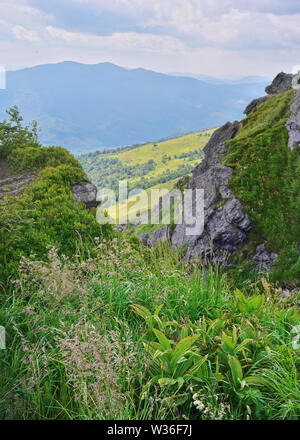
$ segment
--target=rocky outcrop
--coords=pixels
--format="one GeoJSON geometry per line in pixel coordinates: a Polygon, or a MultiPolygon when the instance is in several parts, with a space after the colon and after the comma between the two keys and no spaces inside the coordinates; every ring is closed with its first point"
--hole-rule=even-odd
{"type": "Polygon", "coordinates": [[[267,95],[260,98],[254,99],[246,108],[244,112],[248,117],[251,114],[256,110],[258,106],[265,102],[273,96],[284,92],[289,90],[293,88],[295,89],[299,89],[300,85],[298,85],[298,75],[288,74],[281,72],[276,76],[271,85],[267,86],[265,90],[267,95]]]}
{"type": "Polygon", "coordinates": [[[265,90],[267,94],[271,95],[275,95],[289,90],[293,87],[292,86],[294,75],[292,74],[288,74],[281,72],[276,76],[271,85],[267,86],[265,90]]]}
{"type": "Polygon", "coordinates": [[[97,187],[91,183],[83,182],[84,183],[74,184],[71,190],[77,202],[85,204],[86,208],[89,209],[96,207],[100,204],[100,202],[97,198],[97,187]]]}
{"type": "MultiPolygon", "coordinates": [[[[203,161],[196,166],[189,181],[180,180],[177,187],[185,189],[187,184],[194,194],[198,188],[204,190],[204,203],[194,197],[191,203],[187,203],[187,194],[184,199],[182,207],[185,215],[183,223],[176,226],[170,237],[173,247],[186,249],[185,259],[189,261],[195,258],[201,258],[203,262],[213,262],[219,264],[227,264],[227,254],[233,254],[243,247],[253,226],[241,202],[237,199],[228,185],[233,173],[233,169],[223,164],[222,160],[226,153],[226,141],[234,138],[242,127],[242,123],[237,122],[226,124],[215,132],[203,150],[205,155],[203,161]],[[189,235],[188,230],[194,225],[186,224],[186,217],[192,218],[199,211],[200,203],[204,205],[204,228],[195,235],[189,235]]],[[[248,115],[252,113],[261,105],[273,96],[291,89],[295,83],[295,75],[280,73],[266,90],[269,95],[252,101],[244,111],[248,115]]],[[[294,148],[295,144],[300,145],[300,91],[295,91],[295,99],[291,108],[291,115],[287,125],[289,133],[289,148],[294,148]]],[[[255,254],[251,256],[260,270],[269,270],[279,255],[268,251],[267,242],[257,247],[255,254]]],[[[151,247],[153,241],[168,239],[168,227],[166,226],[155,233],[153,237],[142,237],[143,242],[151,247]]],[[[160,208],[156,207],[156,215],[160,208]]]]}
{"type": "Polygon", "coordinates": [[[292,82],[292,88],[296,90],[300,90],[300,72],[299,70],[298,74],[294,75],[292,82]]]}
{"type": "MultiPolygon", "coordinates": [[[[189,260],[199,256],[203,259],[209,256],[220,259],[223,252],[236,252],[246,240],[247,234],[251,229],[251,221],[245,213],[242,205],[236,198],[228,186],[228,181],[232,176],[233,170],[229,167],[222,165],[221,160],[226,152],[225,141],[234,138],[241,128],[241,124],[237,122],[226,124],[214,133],[212,137],[204,149],[205,158],[194,170],[190,182],[190,189],[204,189],[204,231],[199,235],[187,235],[187,228],[191,226],[184,223],[176,226],[171,238],[173,246],[177,248],[187,244],[187,251],[186,258],[189,260]]],[[[190,209],[196,213],[196,197],[191,206],[188,206],[184,201],[184,209],[190,209]]]]}
{"type": "Polygon", "coordinates": [[[20,175],[9,177],[5,179],[0,180],[0,202],[3,201],[4,197],[12,196],[16,196],[20,194],[22,190],[23,190],[37,177],[37,173],[28,173],[20,175]]]}
{"type": "Polygon", "coordinates": [[[266,96],[256,99],[254,99],[246,108],[244,112],[244,115],[245,113],[248,117],[251,114],[256,110],[258,106],[267,101],[270,97],[271,96],[266,96]]]}
{"type": "Polygon", "coordinates": [[[300,90],[296,92],[296,96],[294,101],[291,107],[291,114],[289,119],[286,124],[286,128],[287,128],[289,134],[289,138],[288,145],[291,150],[293,150],[295,146],[296,145],[300,146],[300,90]]]}

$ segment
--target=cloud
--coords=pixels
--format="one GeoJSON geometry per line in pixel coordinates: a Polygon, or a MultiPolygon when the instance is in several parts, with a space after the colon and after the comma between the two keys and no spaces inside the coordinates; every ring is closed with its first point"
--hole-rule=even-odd
{"type": "Polygon", "coordinates": [[[38,35],[35,31],[27,29],[20,25],[16,25],[11,28],[11,29],[15,36],[18,40],[29,41],[33,42],[40,41],[40,39],[38,35]]]}
{"type": "Polygon", "coordinates": [[[0,48],[3,59],[14,65],[18,64],[27,56],[27,65],[41,63],[41,55],[50,61],[73,57],[76,60],[99,61],[103,59],[129,66],[141,65],[159,70],[182,71],[188,69],[194,72],[212,74],[218,63],[226,74],[239,73],[257,74],[260,67],[262,74],[291,68],[300,58],[300,0],[186,0],[52,0],[48,2],[41,0],[0,0],[0,48]]]}
{"type": "Polygon", "coordinates": [[[56,26],[74,32],[86,32],[98,35],[107,35],[122,32],[131,33],[166,35],[182,40],[192,48],[206,46],[221,48],[252,50],[262,50],[272,48],[283,48],[300,45],[300,4],[298,0],[250,0],[190,0],[109,0],[53,0],[49,2],[38,0],[31,0],[31,4],[39,8],[43,12],[55,17],[56,26]]]}
{"type": "Polygon", "coordinates": [[[52,40],[63,41],[69,44],[79,44],[90,48],[93,47],[100,50],[109,48],[114,51],[140,51],[159,52],[163,51],[168,52],[176,52],[184,50],[184,44],[175,38],[163,36],[147,34],[142,34],[133,32],[123,33],[117,33],[107,36],[100,36],[88,33],[72,32],[50,26],[45,27],[52,40]]]}
{"type": "Polygon", "coordinates": [[[298,65],[293,66],[292,71],[291,69],[291,73],[295,74],[299,74],[297,73],[300,72],[300,64],[298,65]]]}

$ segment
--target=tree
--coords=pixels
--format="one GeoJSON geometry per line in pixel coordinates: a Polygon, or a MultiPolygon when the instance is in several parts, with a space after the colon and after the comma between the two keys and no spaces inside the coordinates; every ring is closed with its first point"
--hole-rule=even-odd
{"type": "Polygon", "coordinates": [[[23,125],[23,119],[19,111],[17,106],[13,106],[13,107],[6,111],[10,117],[9,121],[5,120],[2,122],[0,122],[0,156],[6,157],[11,149],[20,148],[24,148],[25,146],[38,147],[42,146],[38,143],[37,131],[37,122],[33,121],[28,125],[23,125]]]}

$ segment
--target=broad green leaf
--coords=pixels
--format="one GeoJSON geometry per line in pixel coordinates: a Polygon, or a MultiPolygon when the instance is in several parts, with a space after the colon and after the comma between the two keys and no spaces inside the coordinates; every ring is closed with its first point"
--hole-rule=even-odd
{"type": "Polygon", "coordinates": [[[225,352],[228,353],[233,353],[235,348],[235,345],[230,337],[225,336],[221,338],[222,343],[222,347],[225,352]]]}
{"type": "Polygon", "coordinates": [[[157,350],[161,350],[161,345],[159,343],[155,342],[145,342],[144,345],[146,352],[147,352],[153,355],[157,350]]]}
{"type": "MultiPolygon", "coordinates": [[[[174,369],[173,368],[172,375],[177,378],[184,376],[193,364],[193,361],[191,357],[188,358],[183,361],[179,361],[174,369]]],[[[183,359],[182,357],[181,360],[183,359]]]]}
{"type": "Polygon", "coordinates": [[[171,363],[173,368],[174,368],[180,359],[188,352],[190,348],[199,337],[199,335],[194,335],[196,336],[190,336],[183,339],[176,345],[175,349],[173,354],[171,363]]]}
{"type": "Polygon", "coordinates": [[[167,350],[171,349],[171,345],[169,341],[165,335],[159,330],[157,329],[153,329],[153,331],[155,334],[161,345],[163,350],[167,350]]]}
{"type": "Polygon", "coordinates": [[[249,376],[245,378],[244,377],[244,382],[245,381],[247,385],[265,386],[267,387],[271,385],[270,384],[269,381],[264,378],[263,378],[259,376],[249,376]]]}
{"type": "Polygon", "coordinates": [[[239,311],[244,314],[247,315],[250,311],[250,309],[248,305],[246,304],[248,303],[239,302],[237,303],[239,311]]]}
{"type": "Polygon", "coordinates": [[[248,298],[247,302],[248,306],[250,306],[252,310],[257,311],[260,309],[263,304],[265,300],[265,299],[264,295],[258,295],[248,298]]]}
{"type": "Polygon", "coordinates": [[[236,289],[235,292],[235,296],[239,302],[246,302],[246,298],[242,292],[238,289],[236,289]]]}
{"type": "Polygon", "coordinates": [[[193,367],[190,369],[190,373],[193,374],[194,374],[198,371],[199,371],[202,366],[206,361],[208,357],[208,355],[207,355],[203,357],[202,357],[195,362],[193,367]]]}
{"type": "Polygon", "coordinates": [[[155,307],[155,315],[159,315],[160,312],[164,305],[165,304],[161,304],[161,305],[155,307]]]}
{"type": "Polygon", "coordinates": [[[158,380],[158,382],[161,387],[164,386],[175,385],[173,384],[177,383],[177,380],[176,379],[168,378],[162,378],[158,380]]]}
{"type": "Polygon", "coordinates": [[[243,349],[243,347],[244,347],[249,343],[255,343],[256,341],[252,339],[245,339],[243,342],[236,347],[235,352],[237,353],[243,349]]]}
{"type": "Polygon", "coordinates": [[[239,385],[243,378],[243,373],[241,365],[239,361],[236,357],[229,355],[228,356],[228,363],[230,367],[234,384],[237,386],[239,385]]]}
{"type": "Polygon", "coordinates": [[[150,318],[150,319],[152,318],[152,314],[151,313],[146,307],[139,305],[132,305],[132,310],[137,314],[145,319],[145,320],[150,318]]]}

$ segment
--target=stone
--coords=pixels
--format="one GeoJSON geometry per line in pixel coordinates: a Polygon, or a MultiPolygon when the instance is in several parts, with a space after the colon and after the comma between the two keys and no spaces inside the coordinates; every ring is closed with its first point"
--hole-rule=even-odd
{"type": "Polygon", "coordinates": [[[256,112],[257,107],[268,100],[272,96],[266,96],[256,99],[254,99],[246,108],[244,112],[244,114],[246,114],[248,116],[254,112],[255,110],[256,112]]]}
{"type": "Polygon", "coordinates": [[[272,266],[278,257],[278,254],[277,254],[273,252],[269,253],[267,249],[265,243],[258,245],[256,249],[256,253],[253,257],[254,262],[255,261],[256,265],[259,270],[270,271],[272,266]]]}
{"type": "Polygon", "coordinates": [[[141,240],[144,245],[150,248],[151,246],[151,242],[150,238],[148,234],[140,234],[139,236],[141,240]]]}
{"type": "MultiPolygon", "coordinates": [[[[203,161],[194,169],[190,182],[190,189],[204,189],[204,230],[200,235],[192,236],[187,235],[186,230],[187,226],[192,226],[184,223],[176,226],[171,238],[172,243],[175,248],[179,248],[187,244],[188,246],[186,257],[187,261],[199,257],[203,260],[211,259],[225,262],[224,253],[235,253],[247,239],[247,233],[251,230],[252,226],[250,219],[246,214],[242,205],[234,196],[233,192],[228,186],[229,179],[232,177],[233,169],[220,163],[226,151],[225,141],[234,138],[241,128],[241,124],[237,122],[232,123],[228,123],[216,131],[204,149],[205,157],[203,161]]],[[[195,213],[196,211],[195,200],[191,207],[184,203],[184,210],[190,209],[195,213]]]]}
{"type": "Polygon", "coordinates": [[[265,90],[268,95],[275,95],[289,90],[292,89],[292,85],[294,76],[293,74],[287,74],[283,72],[281,72],[276,76],[271,85],[267,86],[265,90]]]}
{"type": "Polygon", "coordinates": [[[291,107],[291,114],[289,119],[286,124],[286,127],[288,131],[289,136],[288,147],[292,150],[294,149],[295,145],[300,145],[300,90],[295,93],[297,94],[296,95],[294,101],[291,107]]]}
{"type": "Polygon", "coordinates": [[[151,246],[155,246],[155,245],[158,241],[163,242],[169,240],[170,236],[169,229],[168,225],[164,225],[164,226],[151,234],[151,246]]]}
{"type": "Polygon", "coordinates": [[[85,182],[73,185],[71,190],[74,196],[76,201],[79,203],[83,203],[86,207],[88,209],[92,209],[90,208],[96,207],[102,202],[97,199],[97,187],[90,183],[85,182]]]}
{"type": "Polygon", "coordinates": [[[300,90],[300,72],[299,70],[298,74],[297,74],[293,77],[292,84],[293,89],[298,90],[300,90]]]}

